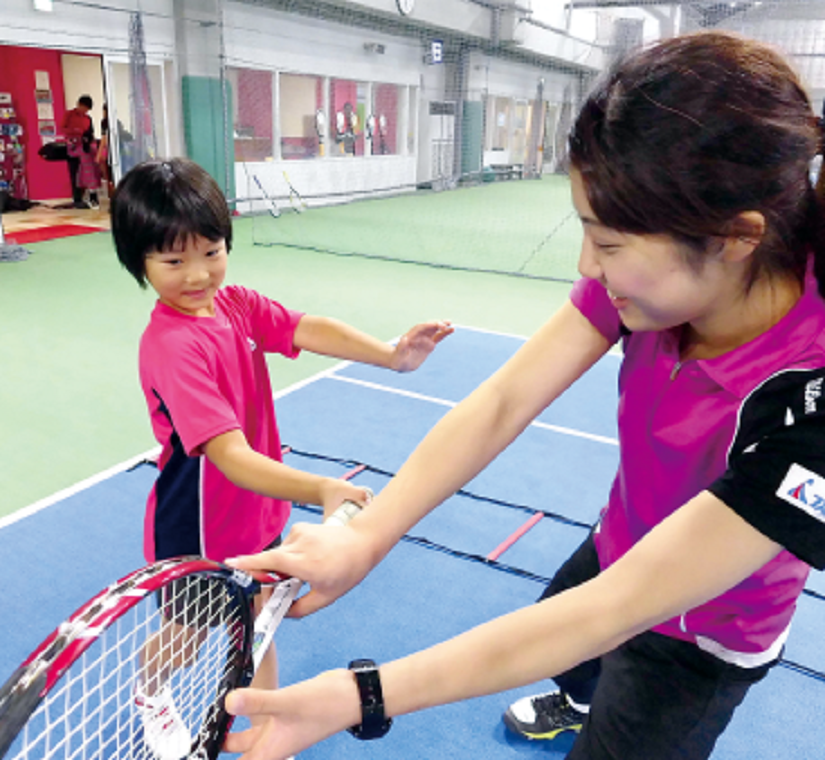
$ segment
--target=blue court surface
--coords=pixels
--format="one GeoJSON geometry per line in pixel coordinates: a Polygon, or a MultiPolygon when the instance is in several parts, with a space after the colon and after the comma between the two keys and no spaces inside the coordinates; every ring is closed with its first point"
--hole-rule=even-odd
{"type": "MultiPolygon", "coordinates": [[[[583,539],[604,501],[618,461],[615,424],[617,356],[608,355],[539,419],[481,475],[419,523],[365,582],[336,604],[303,621],[286,620],[277,633],[283,683],[290,683],[363,656],[382,661],[434,644],[493,617],[533,602],[557,567],[583,539]],[[510,546],[507,542],[530,522],[534,525],[510,546]]],[[[403,375],[347,363],[279,395],[276,407],[289,465],[340,477],[363,465],[352,481],[379,491],[433,424],[516,351],[524,339],[461,328],[415,373],[403,375]]],[[[22,518],[7,520],[0,528],[1,683],[40,640],[90,596],[142,564],[141,543],[144,502],[157,470],[145,464],[111,475],[22,518]]],[[[816,716],[825,695],[822,631],[825,620],[825,582],[815,573],[801,602],[782,665],[753,689],[714,752],[714,760],[757,760],[822,757],[825,732],[816,716]]],[[[342,733],[301,754],[304,759],[404,758],[411,760],[564,757],[572,741],[564,736],[551,743],[531,743],[506,735],[500,715],[513,699],[537,690],[526,688],[399,718],[385,740],[362,743],[342,733]]],[[[297,506],[292,520],[318,521],[316,510],[297,506]]]]}

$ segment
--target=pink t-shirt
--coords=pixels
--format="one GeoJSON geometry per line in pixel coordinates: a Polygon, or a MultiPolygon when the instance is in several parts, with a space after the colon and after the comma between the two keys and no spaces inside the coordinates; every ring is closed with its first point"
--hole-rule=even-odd
{"type": "Polygon", "coordinates": [[[276,352],[293,359],[299,352],[293,345],[294,331],[302,316],[257,293],[239,286],[229,286],[216,293],[214,318],[187,316],[158,301],[140,343],[140,379],[149,409],[154,434],[161,446],[160,473],[148,499],[143,546],[148,561],[195,553],[216,560],[261,550],[279,535],[288,518],[290,503],[262,496],[234,485],[203,454],[203,444],[220,434],[240,428],[253,449],[280,462],[281,450],[265,353],[276,352]]]}
{"type": "MultiPolygon", "coordinates": [[[[659,522],[700,492],[708,488],[752,525],[788,549],[730,591],[655,628],[658,632],[692,642],[727,661],[746,666],[760,665],[778,655],[811,565],[825,564],[825,516],[798,507],[787,494],[790,474],[801,470],[825,477],[825,406],[820,399],[825,363],[825,306],[809,276],[804,295],[786,316],[766,332],[741,347],[713,359],[679,361],[680,327],[664,331],[633,333],[624,337],[625,357],[620,371],[618,420],[621,462],[594,538],[602,569],[615,562],[659,522]]],[[[622,323],[603,286],[594,280],[579,280],[570,295],[577,308],[611,343],[620,339],[622,323]]]]}

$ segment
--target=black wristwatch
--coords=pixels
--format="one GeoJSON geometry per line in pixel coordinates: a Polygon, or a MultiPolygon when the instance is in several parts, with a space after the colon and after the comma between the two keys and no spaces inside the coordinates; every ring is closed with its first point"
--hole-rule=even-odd
{"type": "Polygon", "coordinates": [[[389,730],[393,721],[385,716],[383,697],[378,669],[374,661],[369,659],[358,659],[349,663],[348,667],[354,674],[360,695],[362,720],[360,724],[353,726],[348,729],[351,734],[360,740],[370,740],[383,737],[389,730]]]}

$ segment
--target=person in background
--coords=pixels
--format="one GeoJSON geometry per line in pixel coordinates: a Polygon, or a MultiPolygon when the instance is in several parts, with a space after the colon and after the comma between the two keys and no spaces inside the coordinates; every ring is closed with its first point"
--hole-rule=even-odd
{"type": "Polygon", "coordinates": [[[83,95],[78,98],[76,106],[65,113],[62,124],[62,131],[67,143],[67,161],[72,191],[72,199],[74,207],[84,209],[90,207],[84,200],[85,189],[90,188],[90,200],[97,206],[97,189],[99,182],[92,187],[94,171],[91,167],[89,159],[93,165],[97,161],[92,152],[94,148],[94,134],[93,123],[89,113],[93,107],[93,99],[88,95],[83,95]],[[85,172],[81,177],[81,166],[85,172]]]}
{"type": "Polygon", "coordinates": [[[270,724],[228,737],[226,751],[246,753],[242,760],[279,760],[345,728],[373,738],[385,734],[392,716],[553,678],[557,688],[513,703],[505,712],[505,726],[524,737],[550,738],[562,730],[579,732],[568,760],[706,760],[748,691],[778,662],[811,567],[825,569],[825,229],[822,200],[811,185],[810,166],[821,145],[818,121],[800,79],[780,54],[762,43],[720,31],[666,39],[619,61],[588,94],[568,139],[572,201],[583,230],[578,280],[567,301],[501,369],[440,420],[373,502],[342,529],[297,523],[279,549],[229,561],[235,567],[281,571],[309,582],[312,590],[293,605],[296,617],[331,603],[359,583],[416,522],[475,476],[614,345],[622,344],[618,415],[620,465],[596,527],[556,574],[538,603],[508,614],[442,644],[390,663],[330,671],[277,692],[237,690],[226,697],[230,713],[268,717],[270,724]]]}
{"type": "Polygon", "coordinates": [[[103,117],[101,120],[101,136],[98,145],[96,158],[99,168],[102,183],[104,183],[107,191],[107,197],[111,198],[114,191],[114,184],[112,179],[110,141],[108,110],[108,106],[104,103],[102,108],[103,112],[103,117]]]}

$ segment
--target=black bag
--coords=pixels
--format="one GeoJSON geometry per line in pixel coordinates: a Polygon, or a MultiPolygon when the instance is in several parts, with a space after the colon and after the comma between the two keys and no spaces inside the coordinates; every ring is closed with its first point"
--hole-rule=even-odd
{"type": "Polygon", "coordinates": [[[55,142],[57,141],[44,144],[38,151],[38,155],[47,161],[64,161],[68,159],[67,144],[64,142],[55,142]]]}

